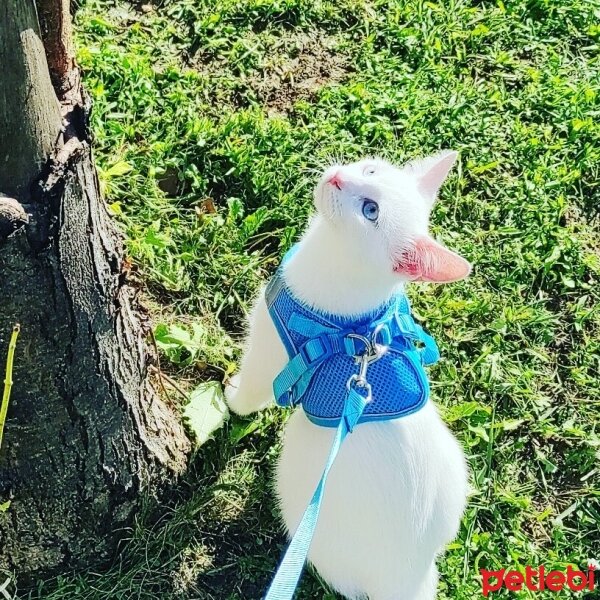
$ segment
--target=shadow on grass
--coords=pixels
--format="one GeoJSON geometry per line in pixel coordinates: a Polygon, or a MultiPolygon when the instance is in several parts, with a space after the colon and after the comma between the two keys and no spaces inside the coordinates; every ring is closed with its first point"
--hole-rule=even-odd
{"type": "MultiPolygon", "coordinates": [[[[20,598],[55,600],[68,598],[74,600],[124,599],[259,600],[263,596],[285,547],[285,536],[278,516],[271,483],[272,474],[279,447],[277,421],[273,413],[268,412],[252,421],[233,418],[214,440],[207,443],[192,460],[189,471],[175,489],[169,501],[159,505],[148,502],[138,520],[126,534],[112,565],[104,570],[71,575],[39,583],[36,590],[20,594],[20,598]]],[[[320,598],[335,599],[320,583],[316,577],[307,570],[297,597],[301,600],[320,598]]]]}

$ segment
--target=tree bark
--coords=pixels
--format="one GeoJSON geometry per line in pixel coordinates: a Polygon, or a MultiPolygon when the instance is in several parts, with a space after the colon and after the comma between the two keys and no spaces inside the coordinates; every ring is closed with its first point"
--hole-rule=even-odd
{"type": "Polygon", "coordinates": [[[28,193],[28,187],[39,174],[43,165],[57,143],[61,128],[59,104],[52,86],[38,24],[34,0],[2,0],[0,7],[0,67],[2,75],[0,97],[0,173],[1,191],[8,195],[17,197],[28,193]]]}
{"type": "Polygon", "coordinates": [[[44,42],[49,69],[52,81],[60,97],[70,90],[76,83],[76,68],[75,64],[70,11],[70,0],[35,0],[37,4],[42,35],[44,42]]]}
{"type": "Polygon", "coordinates": [[[130,523],[144,495],[157,494],[184,470],[190,446],[177,411],[158,396],[147,368],[153,357],[146,344],[147,322],[123,268],[121,241],[100,197],[88,130],[89,107],[77,87],[67,100],[63,89],[63,127],[56,130],[57,101],[50,80],[36,23],[33,0],[4,0],[0,12],[0,59],[4,68],[14,60],[10,85],[0,86],[0,148],[11,148],[0,165],[0,193],[14,198],[0,198],[0,365],[3,361],[13,324],[21,323],[21,334],[16,353],[13,391],[0,459],[0,504],[10,499],[9,510],[0,513],[0,570],[15,573],[24,583],[71,568],[87,567],[110,558],[122,528],[130,523]],[[30,87],[26,100],[16,91],[30,87]]]}

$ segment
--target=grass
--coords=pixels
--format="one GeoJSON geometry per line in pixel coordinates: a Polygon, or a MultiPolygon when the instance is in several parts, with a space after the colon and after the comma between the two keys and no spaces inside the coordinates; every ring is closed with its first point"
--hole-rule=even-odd
{"type": "MultiPolygon", "coordinates": [[[[440,599],[472,600],[481,594],[478,570],[543,564],[556,569],[600,557],[600,325],[599,280],[600,133],[599,6],[591,0],[387,0],[221,0],[173,0],[144,4],[105,0],[81,0],[77,18],[79,55],[94,102],[93,125],[102,184],[111,209],[126,233],[131,261],[146,283],[169,373],[183,385],[224,377],[235,368],[245,313],[256,291],[303,228],[317,171],[335,155],[349,161],[367,154],[381,154],[397,162],[443,148],[460,150],[460,163],[444,188],[433,216],[434,232],[476,265],[470,280],[448,286],[415,285],[411,292],[416,311],[441,345],[444,360],[431,373],[434,397],[466,451],[472,471],[472,493],[459,535],[441,562],[440,599]]],[[[32,599],[259,599],[269,580],[284,544],[268,484],[285,415],[273,410],[249,420],[233,419],[199,451],[184,482],[158,520],[143,515],[131,530],[114,565],[106,572],[75,575],[40,584],[32,599]]],[[[334,598],[312,574],[305,574],[299,599],[334,598]]],[[[522,592],[514,597],[553,598],[554,594],[522,592]]]]}

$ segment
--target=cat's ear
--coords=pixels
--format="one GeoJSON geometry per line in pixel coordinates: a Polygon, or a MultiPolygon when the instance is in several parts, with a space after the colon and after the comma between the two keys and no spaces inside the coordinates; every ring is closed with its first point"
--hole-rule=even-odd
{"type": "Polygon", "coordinates": [[[458,254],[440,244],[427,235],[415,239],[397,262],[393,270],[399,274],[403,275],[414,281],[422,281],[442,283],[447,283],[463,279],[469,275],[471,270],[471,264],[458,254]]]}
{"type": "Polygon", "coordinates": [[[431,207],[434,204],[438,191],[456,160],[458,155],[455,151],[446,150],[426,158],[408,163],[407,167],[411,173],[417,180],[417,188],[431,207]]]}

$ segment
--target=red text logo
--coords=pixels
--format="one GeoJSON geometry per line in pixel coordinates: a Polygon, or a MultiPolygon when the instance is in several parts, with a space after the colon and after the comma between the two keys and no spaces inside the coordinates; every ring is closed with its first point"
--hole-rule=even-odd
{"type": "Polygon", "coordinates": [[[566,587],[572,591],[595,590],[595,566],[591,564],[586,572],[576,570],[568,566],[566,572],[556,570],[547,572],[544,566],[534,568],[527,566],[524,573],[514,570],[503,569],[494,571],[481,570],[483,595],[487,597],[492,592],[500,591],[503,587],[510,591],[520,591],[524,588],[533,591],[561,591],[566,587]]]}

